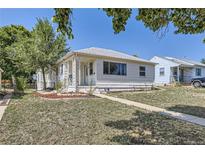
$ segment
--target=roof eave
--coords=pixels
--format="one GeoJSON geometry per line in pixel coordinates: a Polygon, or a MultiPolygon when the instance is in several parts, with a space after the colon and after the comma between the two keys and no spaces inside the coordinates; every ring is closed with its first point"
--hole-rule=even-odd
{"type": "Polygon", "coordinates": [[[70,52],[68,53],[64,56],[62,57],[58,60],[57,60],[56,64],[58,64],[70,57],[76,53],[74,52],[70,52]]]}
{"type": "Polygon", "coordinates": [[[82,55],[87,56],[97,57],[108,58],[112,58],[120,60],[130,61],[137,62],[146,63],[156,65],[157,63],[149,61],[145,61],[130,59],[120,58],[108,56],[99,55],[84,53],[78,52],[74,52],[78,55],[82,55]]]}

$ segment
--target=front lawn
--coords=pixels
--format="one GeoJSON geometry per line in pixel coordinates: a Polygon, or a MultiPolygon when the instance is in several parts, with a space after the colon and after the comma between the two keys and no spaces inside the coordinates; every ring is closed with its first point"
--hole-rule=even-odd
{"type": "Polygon", "coordinates": [[[200,126],[184,122],[154,113],[152,113],[130,106],[126,106],[126,105],[99,98],[79,99],[55,101],[48,101],[34,96],[30,94],[19,97],[13,97],[11,104],[7,108],[2,120],[0,123],[0,144],[205,144],[205,128],[200,126]]]}
{"type": "Polygon", "coordinates": [[[128,92],[110,93],[109,95],[116,97],[124,98],[127,99],[143,103],[159,107],[174,111],[176,111],[193,115],[205,118],[205,88],[201,88],[197,89],[190,87],[166,87],[168,88],[164,88],[164,90],[159,90],[143,92],[128,92]]]}

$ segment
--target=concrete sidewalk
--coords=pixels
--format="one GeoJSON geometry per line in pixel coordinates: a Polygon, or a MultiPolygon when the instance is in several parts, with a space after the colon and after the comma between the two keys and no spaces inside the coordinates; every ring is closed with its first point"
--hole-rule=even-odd
{"type": "Polygon", "coordinates": [[[3,100],[0,101],[0,122],[3,116],[4,112],[6,109],[9,103],[12,96],[12,94],[11,93],[7,94],[6,96],[4,96],[3,100]]]}
{"type": "Polygon", "coordinates": [[[188,122],[196,124],[203,126],[205,126],[205,118],[201,118],[196,116],[194,116],[187,114],[182,113],[173,111],[171,111],[161,108],[149,105],[148,105],[141,103],[133,101],[132,101],[125,99],[113,97],[102,94],[94,94],[95,96],[108,99],[114,101],[129,105],[133,106],[150,111],[156,112],[160,112],[158,113],[165,115],[178,119],[188,122]]]}

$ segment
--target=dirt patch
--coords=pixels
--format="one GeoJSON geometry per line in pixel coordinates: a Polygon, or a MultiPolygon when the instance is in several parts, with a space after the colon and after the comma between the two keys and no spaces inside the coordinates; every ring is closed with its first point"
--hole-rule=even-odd
{"type": "Polygon", "coordinates": [[[4,96],[8,93],[1,91],[0,91],[0,101],[3,100],[4,96]]]}
{"type": "Polygon", "coordinates": [[[74,93],[64,93],[60,94],[56,93],[48,93],[44,94],[36,92],[32,94],[34,95],[32,96],[36,96],[48,99],[55,99],[70,98],[82,98],[93,97],[93,96],[86,93],[80,93],[82,92],[74,93]]]}
{"type": "Polygon", "coordinates": [[[197,93],[193,94],[193,96],[205,98],[205,94],[201,93],[197,93]]]}

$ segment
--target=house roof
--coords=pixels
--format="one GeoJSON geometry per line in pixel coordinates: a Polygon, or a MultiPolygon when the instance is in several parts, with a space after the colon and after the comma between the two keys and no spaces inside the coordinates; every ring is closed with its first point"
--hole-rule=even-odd
{"type": "Polygon", "coordinates": [[[204,66],[205,68],[205,64],[204,64],[200,62],[195,61],[187,59],[182,59],[182,60],[187,62],[190,63],[195,64],[193,65],[204,66]]]}
{"type": "Polygon", "coordinates": [[[189,63],[180,59],[175,58],[171,57],[165,57],[165,59],[169,60],[176,63],[180,65],[187,66],[194,66],[194,64],[189,63]]]}
{"type": "Polygon", "coordinates": [[[171,61],[179,65],[190,67],[195,66],[200,66],[205,67],[205,64],[191,60],[184,58],[183,59],[171,57],[159,57],[170,61],[171,61]]]}
{"type": "Polygon", "coordinates": [[[66,58],[67,57],[68,57],[75,53],[84,54],[88,55],[95,56],[110,57],[119,59],[130,60],[134,61],[147,63],[154,64],[155,64],[155,63],[148,60],[143,59],[129,55],[121,52],[109,49],[100,48],[92,47],[91,48],[87,48],[73,51],[70,52],[63,57],[62,58],[60,61],[66,58]]]}

